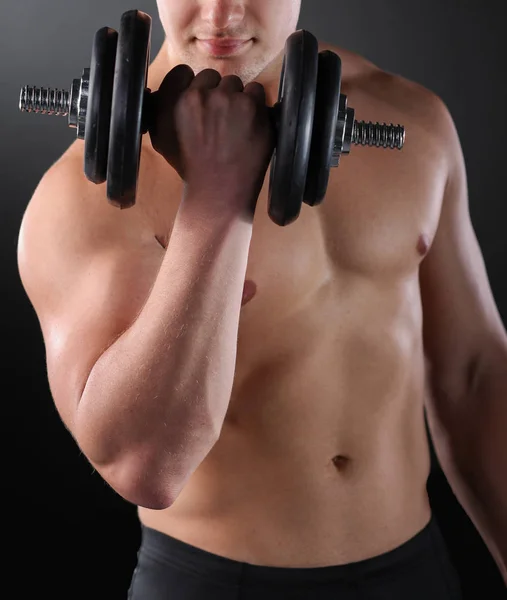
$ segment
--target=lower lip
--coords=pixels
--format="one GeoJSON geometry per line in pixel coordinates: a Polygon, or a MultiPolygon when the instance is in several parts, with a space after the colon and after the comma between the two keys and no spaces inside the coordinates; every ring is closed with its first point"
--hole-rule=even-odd
{"type": "Polygon", "coordinates": [[[199,45],[209,54],[216,57],[221,57],[237,55],[241,51],[247,48],[251,41],[252,40],[248,40],[244,42],[240,42],[228,44],[219,44],[212,42],[204,40],[197,40],[199,45]]]}

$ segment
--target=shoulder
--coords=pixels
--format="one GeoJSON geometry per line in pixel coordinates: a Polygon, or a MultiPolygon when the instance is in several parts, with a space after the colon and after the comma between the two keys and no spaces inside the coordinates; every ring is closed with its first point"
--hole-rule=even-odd
{"type": "Polygon", "coordinates": [[[41,242],[50,240],[63,242],[64,238],[72,238],[72,244],[87,246],[91,243],[107,246],[115,239],[124,240],[146,230],[144,215],[140,217],[143,211],[137,206],[122,212],[107,201],[105,184],[96,185],[90,182],[84,174],[83,161],[83,145],[80,140],[73,143],[47,170],[39,181],[25,210],[21,224],[19,237],[20,249],[24,246],[30,238],[37,237],[41,242]]]}
{"type": "Polygon", "coordinates": [[[435,92],[414,81],[383,69],[365,57],[342,47],[320,42],[319,50],[330,50],[339,55],[342,60],[343,80],[345,87],[368,94],[373,98],[387,102],[405,111],[409,114],[424,116],[428,113],[432,115],[445,110],[444,102],[435,92]]]}
{"type": "Polygon", "coordinates": [[[406,125],[407,133],[411,142],[418,141],[412,146],[419,151],[431,152],[446,161],[455,154],[459,147],[459,140],[455,124],[449,108],[443,99],[434,91],[415,81],[397,74],[386,71],[364,57],[349,50],[321,42],[320,50],[328,49],[335,52],[342,58],[343,72],[343,93],[349,96],[349,104],[356,108],[356,117],[361,119],[397,122],[406,125]]]}

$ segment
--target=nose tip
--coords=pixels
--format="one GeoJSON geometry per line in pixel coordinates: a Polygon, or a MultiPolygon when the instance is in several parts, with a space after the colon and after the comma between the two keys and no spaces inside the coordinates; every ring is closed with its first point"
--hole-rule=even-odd
{"type": "Polygon", "coordinates": [[[244,17],[245,10],[244,3],[236,0],[210,0],[203,5],[203,11],[202,18],[206,21],[214,28],[218,30],[222,30],[241,21],[244,17]]]}

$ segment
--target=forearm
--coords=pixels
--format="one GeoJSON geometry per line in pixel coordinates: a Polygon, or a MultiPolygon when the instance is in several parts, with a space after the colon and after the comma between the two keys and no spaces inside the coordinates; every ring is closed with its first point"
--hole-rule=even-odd
{"type": "MultiPolygon", "coordinates": [[[[86,384],[78,409],[78,441],[83,451],[102,474],[124,471],[131,478],[143,477],[137,485],[150,489],[158,484],[178,491],[211,449],[221,429],[231,395],[235,366],[240,307],[253,225],[238,219],[211,217],[196,209],[202,202],[191,204],[189,197],[180,207],[165,256],[155,283],[143,309],[134,323],[97,361],[86,384]]],[[[116,481],[108,481],[115,488],[116,481]]]]}
{"type": "Polygon", "coordinates": [[[443,470],[456,496],[484,539],[507,584],[507,384],[507,356],[504,352],[493,351],[489,357],[485,357],[477,371],[471,387],[459,397],[434,394],[428,405],[428,419],[436,452],[443,470]]]}

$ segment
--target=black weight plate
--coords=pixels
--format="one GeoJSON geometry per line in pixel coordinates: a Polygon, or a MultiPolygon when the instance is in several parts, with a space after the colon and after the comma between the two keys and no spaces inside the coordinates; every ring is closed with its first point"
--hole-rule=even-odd
{"type": "Polygon", "coordinates": [[[114,80],[107,176],[107,195],[111,203],[120,208],[128,208],[135,205],[140,161],[142,133],[142,117],[150,54],[151,28],[152,21],[150,15],[138,10],[131,10],[122,14],[119,36],[114,80]]]}
{"type": "Polygon", "coordinates": [[[114,75],[118,37],[118,33],[109,27],[105,27],[97,31],[93,42],[90,72],[89,90],[85,129],[84,170],[86,177],[95,184],[100,184],[107,180],[107,167],[114,75]]]}
{"type": "Polygon", "coordinates": [[[310,153],[315,104],[318,67],[318,41],[310,32],[300,30],[292,34],[287,40],[280,83],[278,102],[280,103],[276,150],[273,155],[271,166],[268,213],[271,219],[280,226],[285,226],[296,220],[300,213],[303,199],[310,153]]]}
{"type": "Polygon", "coordinates": [[[335,139],[339,109],[341,82],[341,59],[336,53],[329,51],[319,53],[319,61],[316,100],[311,149],[304,198],[304,202],[312,207],[321,203],[325,197],[328,186],[335,139]]]}

